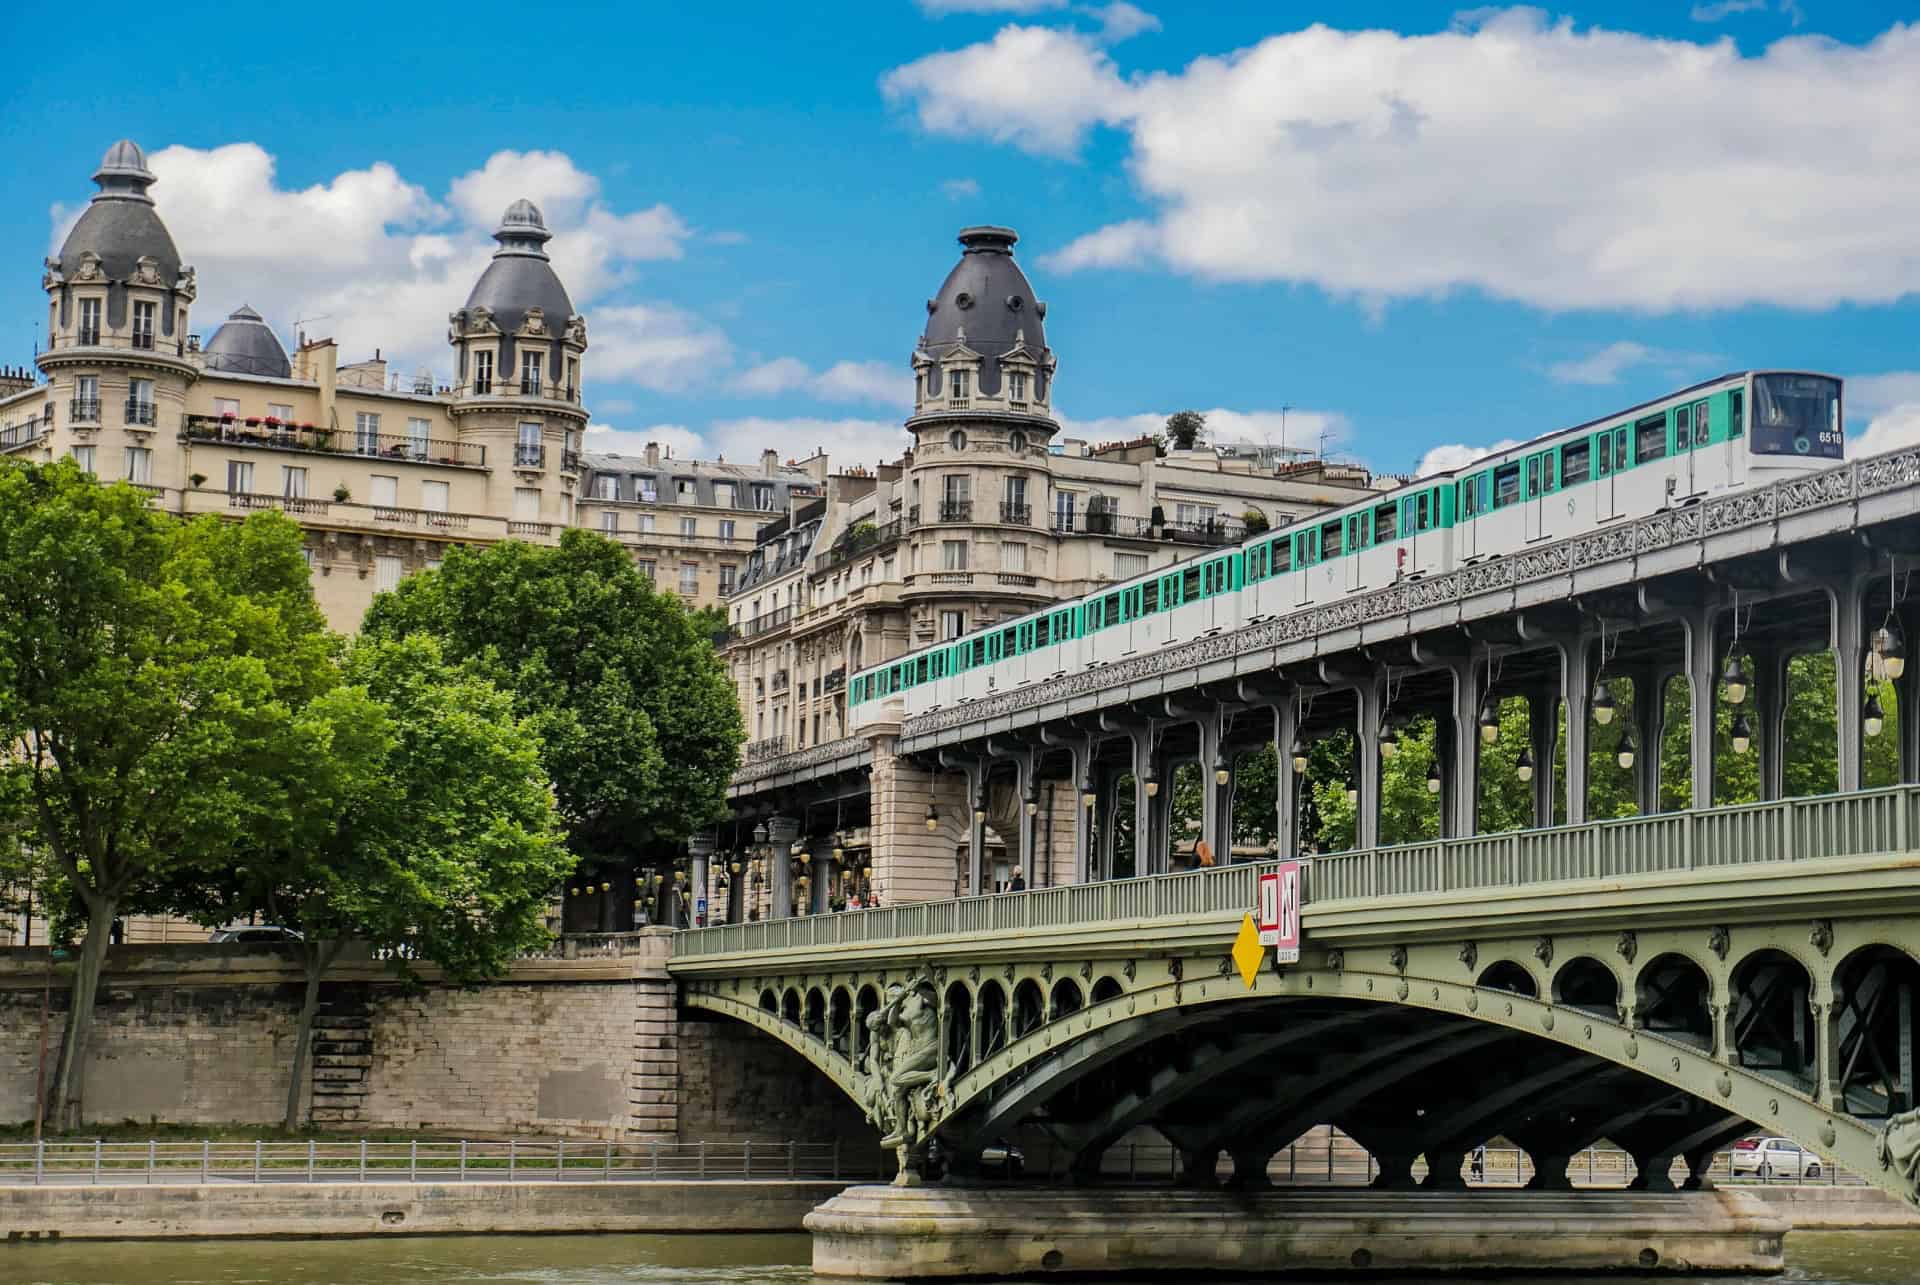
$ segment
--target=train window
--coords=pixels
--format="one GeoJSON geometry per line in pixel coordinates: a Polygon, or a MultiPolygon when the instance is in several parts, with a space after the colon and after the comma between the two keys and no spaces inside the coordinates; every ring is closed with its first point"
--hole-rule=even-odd
{"type": "Polygon", "coordinates": [[[1513,503],[1519,498],[1520,466],[1517,461],[1496,468],[1493,475],[1494,483],[1493,508],[1498,509],[1513,503]]]}
{"type": "Polygon", "coordinates": [[[1339,521],[1325,523],[1321,529],[1320,556],[1323,560],[1339,556],[1342,550],[1342,526],[1339,521]]]}
{"type": "Polygon", "coordinates": [[[1104,600],[1105,613],[1109,623],[1118,623],[1125,619],[1121,609],[1121,599],[1119,593],[1109,593],[1104,600]]]}
{"type": "Polygon", "coordinates": [[[1246,554],[1247,567],[1246,578],[1250,584],[1264,579],[1268,576],[1270,568],[1271,548],[1270,544],[1260,544],[1249,549],[1246,554]]]}
{"type": "Polygon", "coordinates": [[[932,653],[930,657],[930,676],[936,680],[947,676],[948,655],[944,650],[932,653]]]}
{"type": "Polygon", "coordinates": [[[1020,639],[1018,633],[1015,629],[1006,629],[1001,635],[1003,657],[1021,655],[1020,639]]]}
{"type": "Polygon", "coordinates": [[[1437,492],[1427,491],[1416,497],[1416,519],[1415,530],[1420,531],[1430,530],[1433,524],[1433,509],[1437,492]]]}
{"type": "Polygon", "coordinates": [[[1396,504],[1389,503],[1377,507],[1373,516],[1373,541],[1377,543],[1398,538],[1398,516],[1396,504]]]}
{"type": "Polygon", "coordinates": [[[1706,446],[1710,439],[1710,403],[1704,400],[1695,404],[1693,409],[1694,439],[1696,446],[1706,446]]]}
{"type": "Polygon", "coordinates": [[[1613,431],[1613,468],[1616,473],[1629,468],[1629,431],[1625,426],[1613,431]]]}
{"type": "Polygon", "coordinates": [[[1662,414],[1642,419],[1635,424],[1635,458],[1637,463],[1644,463],[1666,457],[1667,451],[1667,435],[1666,416],[1662,414]]]}
{"type": "Polygon", "coordinates": [[[1479,479],[1476,477],[1467,479],[1459,483],[1459,497],[1461,519],[1472,518],[1479,510],[1478,502],[1479,494],[1479,479]]]}
{"type": "Polygon", "coordinates": [[[1729,393],[1729,417],[1728,434],[1729,438],[1738,438],[1744,434],[1744,390],[1734,390],[1729,393]]]}
{"type": "Polygon", "coordinates": [[[1589,474],[1591,444],[1583,440],[1563,447],[1561,454],[1561,477],[1563,486],[1571,486],[1587,481],[1589,474]]]}
{"type": "Polygon", "coordinates": [[[1680,406],[1673,413],[1675,432],[1675,445],[1676,453],[1689,450],[1692,445],[1692,436],[1690,407],[1680,406]]]}
{"type": "Polygon", "coordinates": [[[1290,537],[1283,536],[1273,542],[1270,547],[1273,559],[1273,571],[1277,573],[1286,571],[1291,568],[1292,541],[1290,537]]]}
{"type": "Polygon", "coordinates": [[[1538,498],[1542,492],[1542,468],[1543,456],[1536,455],[1526,459],[1526,495],[1528,499],[1538,498]]]}
{"type": "Polygon", "coordinates": [[[1194,567],[1189,567],[1183,571],[1181,578],[1181,585],[1183,601],[1197,601],[1202,595],[1201,577],[1199,569],[1194,567]]]}
{"type": "Polygon", "coordinates": [[[924,655],[918,659],[916,667],[915,683],[927,682],[932,677],[930,656],[924,655]]]}
{"type": "Polygon", "coordinates": [[[1141,587],[1142,613],[1148,615],[1157,613],[1160,609],[1160,585],[1157,580],[1148,582],[1141,587]]]}

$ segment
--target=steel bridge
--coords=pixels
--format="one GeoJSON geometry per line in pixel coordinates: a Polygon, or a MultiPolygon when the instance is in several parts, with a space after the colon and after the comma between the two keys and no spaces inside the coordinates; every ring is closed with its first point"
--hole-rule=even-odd
{"type": "Polygon", "coordinates": [[[1039,1132],[1072,1152],[1076,1180],[1098,1182],[1121,1138],[1151,1128],[1180,1149],[1186,1182],[1210,1185],[1230,1158],[1232,1185],[1265,1186],[1269,1160],[1314,1125],[1334,1124],[1373,1152],[1384,1188],[1408,1187],[1423,1156],[1426,1188],[1459,1187],[1462,1155],[1498,1135],[1530,1152],[1536,1189],[1566,1188],[1568,1157],[1605,1138],[1632,1154],[1644,1189],[1670,1189],[1669,1163],[1680,1157],[1697,1186],[1716,1148],[1756,1128],[1794,1140],[1910,1201],[1920,1201],[1914,1002],[1920,979],[1920,787],[1903,787],[1347,852],[1310,861],[1301,961],[1241,977],[1229,955],[1265,862],[845,913],[722,925],[677,934],[671,964],[685,1007],[739,1020],[786,1044],[879,1116],[871,1076],[888,1006],[909,995],[930,1006],[938,1036],[918,1142],[901,1148],[904,1169],[925,1165],[928,1148],[963,1175],[998,1141],[1039,1132]]]}

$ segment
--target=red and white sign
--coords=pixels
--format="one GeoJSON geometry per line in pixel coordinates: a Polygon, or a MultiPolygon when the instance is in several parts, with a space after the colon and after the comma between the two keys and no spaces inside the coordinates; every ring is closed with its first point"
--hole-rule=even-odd
{"type": "Polygon", "coordinates": [[[1274,946],[1276,963],[1297,963],[1300,958],[1301,936],[1301,914],[1303,887],[1302,863],[1294,861],[1280,863],[1277,870],[1262,878],[1272,878],[1277,886],[1274,946]]]}
{"type": "Polygon", "coordinates": [[[1280,873],[1276,870],[1258,873],[1256,888],[1256,904],[1254,914],[1259,943],[1263,948],[1277,944],[1280,925],[1280,873]]]}

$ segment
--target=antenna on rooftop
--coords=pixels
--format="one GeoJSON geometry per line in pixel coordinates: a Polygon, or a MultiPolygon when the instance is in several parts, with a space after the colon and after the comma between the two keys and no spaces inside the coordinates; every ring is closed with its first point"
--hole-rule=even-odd
{"type": "Polygon", "coordinates": [[[309,321],[332,319],[332,314],[319,314],[317,315],[296,318],[294,323],[296,331],[296,346],[303,346],[305,342],[303,326],[309,321]]]}

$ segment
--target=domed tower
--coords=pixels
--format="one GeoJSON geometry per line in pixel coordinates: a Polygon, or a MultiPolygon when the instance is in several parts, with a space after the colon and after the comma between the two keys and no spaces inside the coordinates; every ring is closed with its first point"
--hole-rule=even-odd
{"type": "Polygon", "coordinates": [[[916,379],[915,411],[906,424],[915,441],[908,471],[909,518],[917,523],[913,560],[919,571],[906,597],[917,598],[912,621],[914,646],[959,627],[970,630],[1001,616],[1024,613],[1050,597],[1053,544],[1049,528],[1050,442],[1058,427],[1050,412],[1055,359],[1044,338],[1045,308],[1012,255],[1018,236],[1009,228],[979,225],[959,232],[963,253],[928,306],[927,325],[912,358],[916,379]]]}
{"type": "Polygon", "coordinates": [[[259,313],[244,305],[232,313],[203,346],[205,370],[280,378],[291,378],[291,362],[281,342],[259,313]]]}
{"type": "Polygon", "coordinates": [[[537,206],[523,198],[509,206],[493,236],[500,245],[463,307],[450,315],[449,340],[456,349],[458,373],[452,412],[460,439],[482,444],[493,475],[491,500],[518,523],[570,523],[579,467],[580,438],[588,419],[581,392],[581,359],[587,347],[585,317],[577,315],[544,247],[552,237],[537,206]]]}
{"type": "Polygon", "coordinates": [[[195,294],[194,270],[181,264],[179,254],[147,191],[156,181],[139,146],[124,139],[109,149],[93,178],[99,189],[74,225],[57,256],[46,260],[43,286],[49,297],[48,347],[37,359],[51,384],[56,430],[52,443],[56,456],[76,447],[104,478],[122,476],[115,461],[132,459],[120,447],[146,448],[156,431],[178,432],[184,412],[187,386],[198,376],[189,354],[188,313],[195,294]]]}

